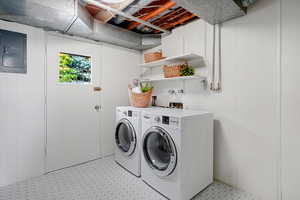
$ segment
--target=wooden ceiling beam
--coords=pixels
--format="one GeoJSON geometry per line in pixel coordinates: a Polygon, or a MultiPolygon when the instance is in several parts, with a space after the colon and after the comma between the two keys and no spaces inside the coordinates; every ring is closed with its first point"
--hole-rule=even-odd
{"type": "MultiPolygon", "coordinates": [[[[176,3],[171,1],[168,1],[168,2],[164,4],[160,7],[151,12],[146,15],[142,17],[139,18],[142,20],[147,21],[152,18],[158,15],[166,10],[167,10],[172,7],[176,5],[176,3]]],[[[135,28],[141,24],[137,22],[130,22],[128,26],[127,27],[128,30],[131,30],[135,28]]]]}
{"type": "MultiPolygon", "coordinates": [[[[169,29],[174,27],[180,24],[182,24],[187,21],[195,17],[195,15],[190,13],[191,14],[187,14],[189,15],[183,17],[179,19],[175,22],[166,24],[167,25],[159,26],[164,29],[169,29]]],[[[161,31],[154,31],[154,33],[158,33],[161,31]]]]}
{"type": "Polygon", "coordinates": [[[191,14],[190,12],[189,14],[189,12],[185,10],[185,11],[182,12],[176,15],[171,16],[167,19],[164,21],[162,21],[162,23],[156,25],[161,26],[164,24],[168,24],[176,22],[176,21],[181,19],[181,17],[184,17],[191,14]]]}
{"type": "Polygon", "coordinates": [[[88,4],[85,6],[86,8],[93,17],[98,13],[100,9],[90,4],[88,4]]]}
{"type": "Polygon", "coordinates": [[[151,23],[158,25],[164,22],[165,21],[166,21],[171,17],[185,11],[185,9],[181,8],[179,8],[166,14],[154,21],[151,23]]]}

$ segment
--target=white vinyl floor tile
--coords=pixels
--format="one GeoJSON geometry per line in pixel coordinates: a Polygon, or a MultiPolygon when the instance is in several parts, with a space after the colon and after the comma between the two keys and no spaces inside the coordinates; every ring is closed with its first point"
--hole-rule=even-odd
{"type": "MultiPolygon", "coordinates": [[[[107,157],[78,166],[68,168],[54,172],[38,177],[0,188],[0,200],[166,200],[165,198],[145,184],[141,179],[136,177],[129,173],[114,162],[113,157],[107,157]]],[[[255,200],[255,198],[251,195],[221,183],[215,182],[205,190],[196,196],[193,200],[255,200]]]]}

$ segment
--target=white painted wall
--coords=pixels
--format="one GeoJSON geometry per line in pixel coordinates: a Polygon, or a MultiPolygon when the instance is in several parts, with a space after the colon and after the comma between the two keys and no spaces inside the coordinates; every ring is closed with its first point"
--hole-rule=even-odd
{"type": "Polygon", "coordinates": [[[4,29],[23,33],[27,34],[27,74],[18,74],[0,73],[0,186],[8,184],[34,176],[41,175],[44,171],[44,154],[45,132],[44,109],[45,92],[44,87],[44,74],[45,58],[44,33],[42,30],[18,24],[0,21],[0,29],[4,29]]]}
{"type": "MultiPolygon", "coordinates": [[[[14,23],[5,22],[0,20],[0,29],[5,29],[28,34],[28,73],[25,75],[0,73],[0,186],[9,184],[32,177],[40,175],[45,172],[45,157],[44,155],[45,141],[45,63],[46,34],[43,30],[14,23]]],[[[100,148],[104,156],[113,154],[113,143],[115,118],[115,106],[120,105],[128,105],[128,100],[127,87],[132,78],[139,76],[140,69],[137,64],[140,63],[140,52],[124,48],[101,43],[97,43],[103,47],[99,55],[102,64],[101,75],[101,82],[102,92],[101,103],[102,107],[100,124],[101,126],[100,148]]],[[[78,38],[66,37],[69,39],[80,40],[83,42],[97,44],[94,42],[78,38]]],[[[48,59],[56,59],[48,56],[48,59]]]]}
{"type": "MultiPolygon", "coordinates": [[[[219,93],[212,93],[202,89],[198,81],[172,82],[155,84],[155,92],[158,96],[158,103],[167,105],[170,100],[182,101],[186,107],[207,109],[215,113],[215,143],[214,174],[215,178],[252,193],[265,200],[273,200],[278,199],[279,169],[278,161],[279,157],[280,128],[279,113],[279,78],[278,50],[279,4],[277,0],[260,0],[249,11],[248,15],[223,24],[221,36],[222,40],[222,69],[223,91],[219,93]],[[184,88],[186,93],[182,96],[171,97],[167,94],[168,88],[184,88]]],[[[162,45],[163,53],[167,56],[172,56],[184,53],[195,52],[204,56],[207,67],[199,70],[202,75],[208,75],[210,70],[212,51],[212,27],[200,20],[174,30],[173,34],[163,39],[162,45]]]]}
{"type": "Polygon", "coordinates": [[[282,1],[282,200],[299,200],[300,198],[299,182],[300,174],[300,159],[299,155],[300,151],[300,97],[299,89],[300,81],[299,75],[300,75],[299,59],[300,45],[300,32],[299,21],[300,15],[299,11],[300,5],[300,1],[294,0],[289,1],[282,1]]]}
{"type": "Polygon", "coordinates": [[[139,78],[140,72],[139,66],[141,53],[139,51],[131,50],[124,48],[106,44],[104,44],[102,50],[102,82],[101,86],[103,90],[102,91],[102,109],[101,128],[102,132],[101,147],[101,151],[104,156],[113,154],[114,150],[115,119],[115,106],[125,106],[129,105],[128,92],[128,84],[130,84],[133,78],[139,78]]]}

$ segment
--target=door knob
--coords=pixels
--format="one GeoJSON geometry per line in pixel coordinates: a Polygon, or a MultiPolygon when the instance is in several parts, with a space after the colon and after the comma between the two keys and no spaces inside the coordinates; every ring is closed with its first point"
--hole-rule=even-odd
{"type": "Polygon", "coordinates": [[[97,112],[101,109],[101,106],[99,105],[95,105],[94,108],[97,112]]]}

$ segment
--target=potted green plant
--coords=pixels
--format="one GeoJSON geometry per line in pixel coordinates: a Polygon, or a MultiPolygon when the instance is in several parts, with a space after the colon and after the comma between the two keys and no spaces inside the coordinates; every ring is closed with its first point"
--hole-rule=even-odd
{"type": "Polygon", "coordinates": [[[192,67],[186,64],[182,65],[182,66],[180,70],[180,76],[191,76],[195,75],[195,69],[192,67]]]}
{"type": "Polygon", "coordinates": [[[149,82],[141,82],[140,84],[140,88],[142,93],[145,93],[153,89],[153,87],[151,83],[149,82]]]}

